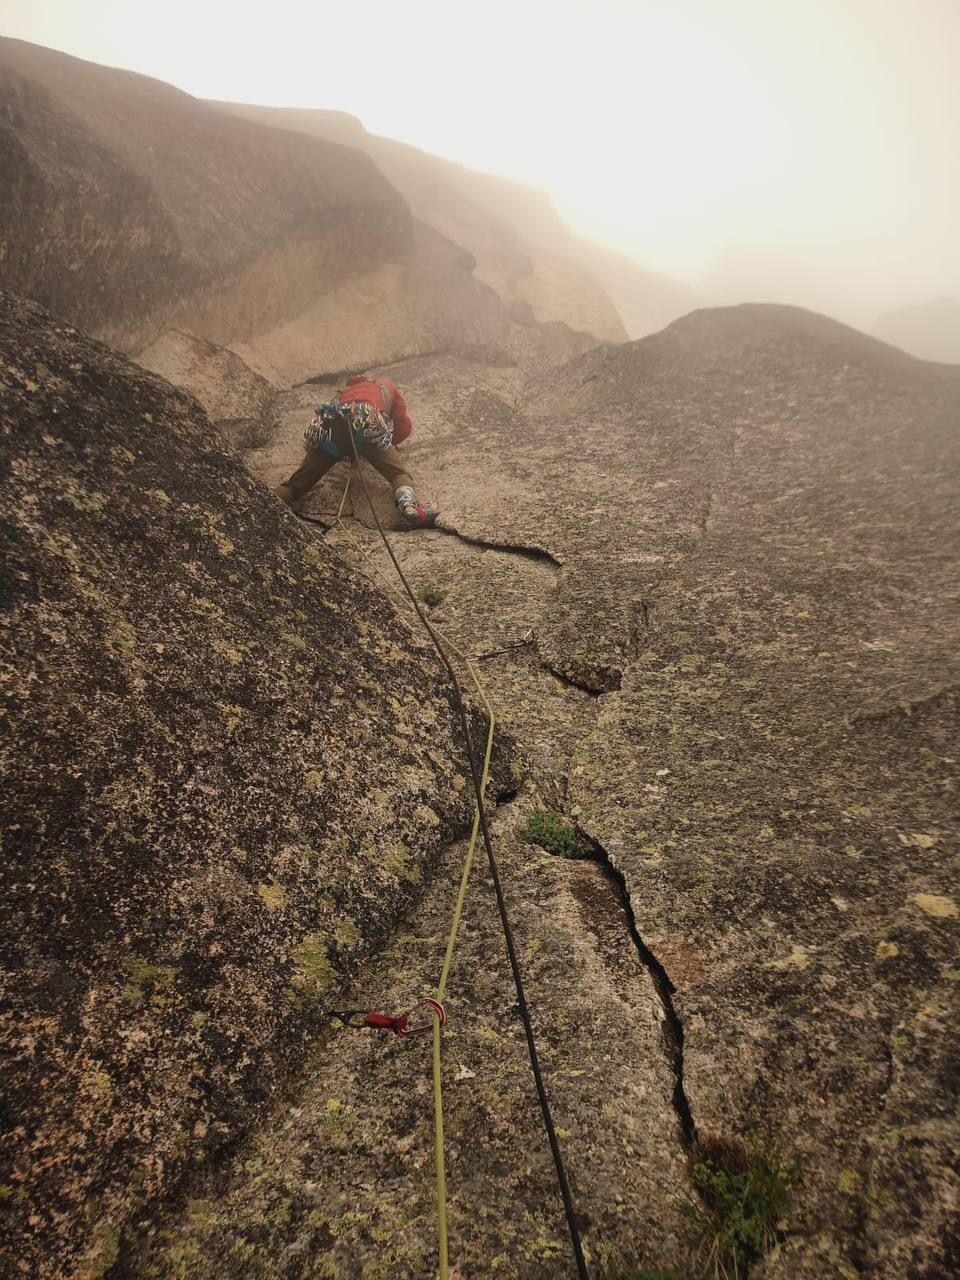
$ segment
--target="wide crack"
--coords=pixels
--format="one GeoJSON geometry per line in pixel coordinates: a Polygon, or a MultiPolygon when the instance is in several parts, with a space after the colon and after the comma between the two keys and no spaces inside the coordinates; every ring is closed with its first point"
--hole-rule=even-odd
{"type": "Polygon", "coordinates": [[[682,1023],[673,1002],[673,995],[676,989],[663,965],[646,944],[640,935],[625,878],[612,862],[606,850],[592,837],[588,837],[596,853],[596,861],[625,914],[629,932],[641,962],[649,974],[663,1009],[663,1038],[666,1055],[674,1080],[672,1102],[678,1121],[682,1144],[685,1150],[691,1150],[697,1139],[697,1131],[684,1083],[684,1032],[682,1023]]]}

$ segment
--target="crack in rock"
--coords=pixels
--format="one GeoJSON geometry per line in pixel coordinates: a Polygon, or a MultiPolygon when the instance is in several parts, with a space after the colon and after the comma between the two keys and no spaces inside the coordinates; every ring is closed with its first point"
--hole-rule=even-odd
{"type": "Polygon", "coordinates": [[[544,656],[537,645],[537,654],[541,667],[566,686],[584,693],[595,699],[599,698],[602,694],[617,690],[620,685],[615,685],[610,688],[604,688],[589,684],[576,678],[552,665],[544,656]]]}
{"type": "Polygon", "coordinates": [[[593,837],[588,835],[596,853],[597,864],[610,884],[626,916],[629,932],[641,962],[649,973],[663,1010],[663,1037],[666,1056],[674,1078],[673,1105],[677,1118],[683,1149],[689,1152],[697,1141],[697,1132],[684,1082],[684,1032],[682,1023],[673,1002],[673,995],[676,989],[663,965],[644,941],[639,932],[628,888],[623,874],[612,862],[608,853],[593,837]]]}
{"type": "MultiPolygon", "coordinates": [[[[357,366],[352,365],[341,368],[321,371],[292,384],[294,390],[309,386],[342,381],[357,373],[357,366]]],[[[447,346],[423,352],[414,352],[398,356],[383,364],[377,366],[377,371],[384,371],[415,360],[421,360],[452,353],[458,349],[454,346],[447,346]]]]}
{"type": "Polygon", "coordinates": [[[555,555],[543,548],[520,544],[503,543],[466,535],[447,525],[437,525],[437,528],[469,545],[500,552],[517,555],[524,558],[547,563],[559,571],[563,566],[563,562],[555,555]]]}

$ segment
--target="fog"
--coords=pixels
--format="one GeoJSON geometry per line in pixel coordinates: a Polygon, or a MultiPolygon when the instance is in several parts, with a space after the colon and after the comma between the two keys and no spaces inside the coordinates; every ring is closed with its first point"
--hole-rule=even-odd
{"type": "Polygon", "coordinates": [[[641,0],[434,2],[336,4],[275,0],[264,6],[175,0],[149,7],[120,0],[0,0],[0,32],[164,79],[197,96],[262,104],[337,109],[354,114],[370,130],[478,168],[541,187],[571,228],[695,286],[706,301],[773,300],[811,306],[867,329],[888,309],[960,292],[960,89],[960,2],[951,0],[641,0]]]}

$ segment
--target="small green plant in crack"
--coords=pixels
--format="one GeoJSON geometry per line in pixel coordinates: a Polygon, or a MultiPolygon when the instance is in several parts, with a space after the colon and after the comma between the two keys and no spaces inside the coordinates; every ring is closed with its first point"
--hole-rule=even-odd
{"type": "Polygon", "coordinates": [[[566,820],[563,815],[555,811],[545,810],[532,813],[519,834],[521,839],[527,842],[537,844],[548,852],[560,857],[573,858],[584,856],[574,828],[566,820]]]}
{"type": "Polygon", "coordinates": [[[420,591],[419,595],[421,601],[429,607],[435,607],[440,605],[446,598],[446,591],[436,587],[427,587],[420,591]]]}
{"type": "Polygon", "coordinates": [[[697,1236],[697,1275],[715,1280],[744,1280],[753,1264],[772,1248],[783,1233],[780,1224],[789,1202],[792,1173],[781,1156],[770,1143],[754,1138],[749,1143],[712,1137],[698,1143],[691,1156],[691,1178],[699,1199],[686,1201],[680,1208],[694,1228],[697,1236]]]}

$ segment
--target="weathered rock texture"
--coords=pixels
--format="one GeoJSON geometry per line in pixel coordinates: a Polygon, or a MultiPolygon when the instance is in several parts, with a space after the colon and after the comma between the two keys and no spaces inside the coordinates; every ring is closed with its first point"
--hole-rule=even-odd
{"type": "Polygon", "coordinates": [[[0,196],[0,285],[27,295],[125,349],[134,350],[170,328],[182,328],[222,345],[256,335],[298,314],[321,293],[371,265],[412,249],[410,209],[366,156],[357,150],[233,118],[159,81],[89,63],[19,41],[0,39],[0,168],[5,176],[0,196]]]}
{"type": "MultiPolygon", "coordinates": [[[[291,1108],[280,1112],[239,1150],[230,1170],[216,1170],[192,1183],[185,1212],[133,1238],[118,1274],[146,1280],[306,1277],[421,1280],[436,1273],[436,1220],[429,1040],[404,1042],[332,1027],[310,1079],[291,1108]]],[[[493,829],[528,987],[533,995],[541,1055],[582,1221],[588,1255],[598,1274],[626,1280],[640,1264],[681,1266],[688,1246],[677,1206],[685,1187],[685,1164],[671,1103],[673,1079],[661,1048],[660,1005],[637,954],[616,896],[589,862],[563,862],[517,840],[517,828],[537,802],[531,794],[497,816],[493,829]]],[[[447,1003],[450,1022],[444,1038],[445,1120],[452,1275],[531,1280],[573,1275],[572,1257],[532,1083],[492,891],[481,866],[475,874],[447,1003]]],[[[375,964],[362,972],[350,997],[368,1008],[402,1008],[431,988],[440,969],[463,850],[455,848],[440,869],[433,889],[375,964]]]]}
{"type": "Polygon", "coordinates": [[[317,298],[297,316],[249,340],[235,343],[235,350],[252,367],[281,387],[334,371],[353,371],[400,358],[496,342],[506,337],[510,323],[505,308],[493,291],[473,278],[473,259],[463,250],[421,223],[414,223],[414,251],[377,266],[368,267],[317,298]]]}
{"type": "Polygon", "coordinates": [[[605,708],[572,773],[572,791],[585,823],[626,876],[641,933],[678,985],[677,1008],[686,1027],[686,1086],[697,1122],[709,1133],[768,1127],[787,1143],[799,1165],[795,1239],[769,1274],[949,1275],[957,1261],[957,947],[960,930],[956,807],[960,597],[958,576],[960,373],[929,368],[816,316],[777,308],[751,307],[696,315],[643,344],[585,357],[560,385],[553,406],[585,420],[598,381],[609,398],[596,419],[608,448],[632,454],[634,533],[615,519],[619,561],[645,557],[641,568],[608,571],[603,587],[575,581],[553,645],[572,649],[577,617],[610,618],[603,672],[622,671],[622,691],[605,708]]]}
{"type": "Polygon", "coordinates": [[[248,367],[237,353],[181,331],[169,330],[137,355],[137,363],[194,395],[217,428],[238,448],[254,448],[271,438],[276,421],[277,394],[271,383],[248,367]]]}
{"type": "MultiPolygon", "coordinates": [[[[583,865],[529,862],[501,835],[522,946],[548,921],[555,945],[537,950],[532,988],[558,1114],[578,1201],[599,1228],[586,1243],[603,1276],[628,1276],[642,1263],[692,1275],[692,1247],[671,1219],[682,1185],[682,1110],[667,1086],[677,1071],[701,1136],[769,1135],[796,1168],[785,1239],[761,1269],[764,1277],[946,1280],[957,1272],[960,879],[957,847],[960,468],[960,374],[916,361],[840,325],[795,309],[756,306],[698,313],[639,344],[594,349],[553,371],[443,357],[394,367],[417,424],[410,464],[461,540],[440,532],[397,544],[414,582],[446,592],[433,616],[475,652],[528,641],[482,664],[492,694],[530,755],[534,782],[553,804],[558,797],[624,878],[640,939],[672,984],[684,1058],[655,1041],[619,1055],[602,1038],[615,1001],[584,929],[558,906],[552,876],[569,895],[583,865]],[[568,1089],[552,1028],[588,1025],[564,976],[569,963],[589,974],[601,1020],[579,1044],[580,1085],[568,1089]],[[613,1189],[608,1160],[620,1161],[626,1238],[603,1217],[590,1187],[613,1189]],[[581,1125],[577,1105],[599,1081],[606,1103],[581,1125]],[[630,1111],[645,1144],[618,1147],[630,1111]],[[652,1199],[660,1206],[650,1221],[637,1215],[652,1199]]],[[[384,1274],[421,1275],[430,1271],[428,1192],[365,1145],[407,1152],[427,1180],[427,1107],[394,1117],[404,1078],[372,1048],[346,1041],[336,1093],[332,1075],[304,1098],[305,1141],[291,1115],[243,1152],[224,1189],[208,1185],[196,1216],[177,1219],[169,1247],[186,1249],[194,1276],[239,1275],[224,1248],[256,1259],[257,1275],[362,1274],[385,1249],[384,1274]],[[322,1129],[327,1097],[348,1110],[349,1126],[322,1129]],[[330,1216],[335,1150],[343,1214],[330,1216]],[[371,1159],[381,1195],[367,1194],[371,1159]],[[273,1199],[257,1196],[261,1172],[273,1199]]],[[[447,1128],[457,1167],[451,1182],[456,1207],[487,1204],[496,1228],[458,1215],[455,1254],[470,1275],[485,1261],[500,1275],[570,1275],[555,1199],[551,1218],[534,1119],[510,1112],[515,1140],[492,1178],[467,1106],[447,1128]],[[512,1180],[522,1160],[534,1161],[536,1212],[512,1180]]],[[[509,1050],[483,1031],[492,1003],[476,990],[458,1013],[469,1050],[449,1063],[477,1073],[448,1087],[477,1090],[482,1107],[509,1050]]],[[[620,1022],[627,1045],[656,1001],[648,982],[621,988],[620,1022]]],[[[343,479],[335,474],[308,500],[314,512],[335,511],[343,479]]],[[[363,987],[386,992],[382,968],[363,987]]],[[[426,1063],[409,1088],[426,1090],[426,1063]]]]}
{"type": "MultiPolygon", "coordinates": [[[[960,371],[922,363],[819,316],[775,306],[700,312],[637,344],[599,347],[562,325],[511,324],[456,242],[408,221],[404,253],[335,282],[236,343],[248,369],[282,382],[418,351],[389,370],[406,392],[416,431],[405,450],[421,493],[444,510],[447,531],[394,537],[395,548],[447,634],[479,660],[504,724],[525,747],[530,779],[495,827],[551,1095],[592,1266],[608,1280],[663,1266],[687,1277],[695,1247],[677,1212],[691,1136],[771,1135],[797,1169],[784,1240],[761,1268],[767,1280],[946,1280],[958,1271],[957,695],[960,646],[960,371]],[[518,838],[523,816],[542,804],[564,808],[594,842],[594,863],[551,860],[518,838]],[[420,323],[463,289],[445,325],[420,323]]],[[[429,657],[360,568],[388,566],[355,483],[344,510],[366,557],[337,528],[325,542],[272,502],[215,437],[197,404],[28,308],[4,304],[4,535],[8,549],[5,699],[19,729],[8,755],[4,846],[10,1120],[2,1204],[20,1274],[207,1278],[422,1277],[434,1268],[428,1053],[332,1028],[318,1016],[340,978],[356,979],[337,1004],[402,1006],[434,985],[459,851],[448,844],[469,814],[461,751],[429,657]],[[296,1083],[285,1068],[306,1056],[311,1072],[296,1083]]],[[[477,874],[451,985],[446,1067],[453,1260],[462,1275],[566,1277],[571,1265],[487,883],[477,874]]],[[[277,433],[245,459],[273,484],[297,462],[309,406],[331,383],[281,392],[277,433]]],[[[307,498],[312,513],[334,515],[346,480],[341,467],[307,498]]],[[[284,241],[283,272],[315,260],[284,241]]],[[[387,487],[371,476],[378,511],[392,515],[387,487]]],[[[213,395],[233,377],[229,352],[219,362],[213,395]]],[[[71,95],[95,116],[80,78],[71,95]]]]}
{"type": "Polygon", "coordinates": [[[103,1276],[116,1259],[120,1234],[131,1213],[161,1196],[189,1168],[232,1137],[301,1056],[342,976],[383,938],[422,889],[440,849],[464,828],[472,810],[462,783],[462,753],[438,669],[387,600],[293,520],[217,437],[196,401],[27,304],[0,294],[0,511],[4,558],[2,603],[3,835],[0,941],[3,969],[4,1133],[2,1151],[3,1275],[103,1276]]]}

